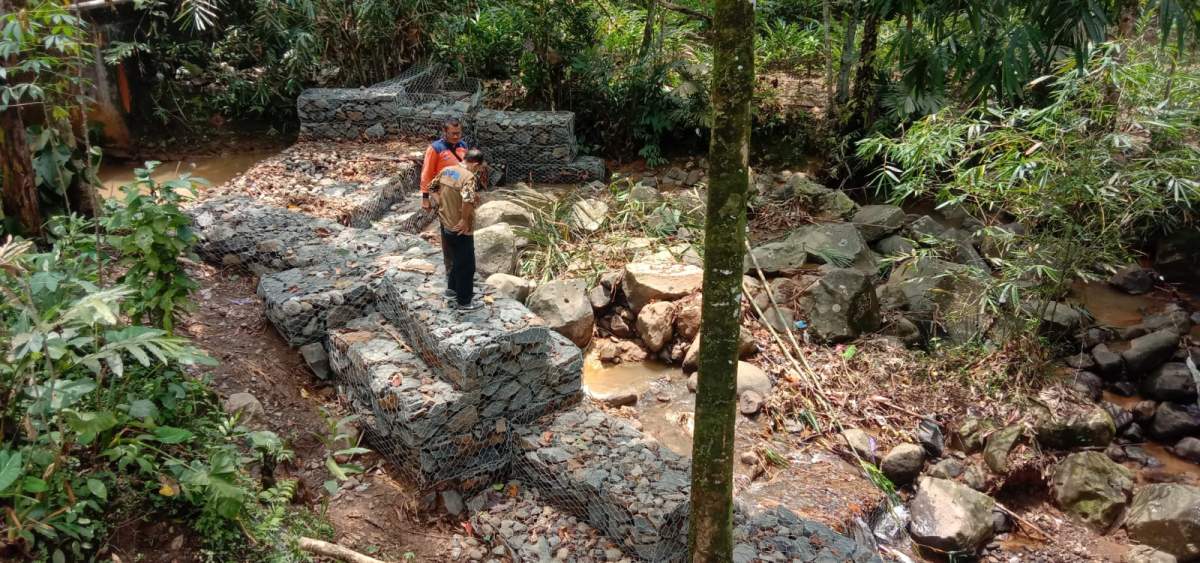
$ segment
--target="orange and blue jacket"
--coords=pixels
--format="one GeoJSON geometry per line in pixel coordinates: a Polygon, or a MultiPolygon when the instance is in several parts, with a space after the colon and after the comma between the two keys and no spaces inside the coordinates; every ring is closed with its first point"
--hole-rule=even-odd
{"type": "Polygon", "coordinates": [[[424,158],[420,183],[420,190],[422,194],[427,194],[431,183],[443,169],[460,164],[466,156],[468,148],[465,142],[459,140],[453,147],[443,139],[438,139],[427,148],[424,158]]]}

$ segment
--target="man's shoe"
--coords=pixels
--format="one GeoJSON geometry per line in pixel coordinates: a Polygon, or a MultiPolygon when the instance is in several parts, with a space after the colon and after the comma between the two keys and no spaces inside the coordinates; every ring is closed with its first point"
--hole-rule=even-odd
{"type": "Polygon", "coordinates": [[[456,309],[462,311],[472,311],[477,310],[483,307],[483,303],[478,300],[473,300],[467,304],[456,303],[455,306],[456,309]]]}
{"type": "Polygon", "coordinates": [[[449,288],[448,288],[443,291],[443,296],[448,299],[452,299],[456,297],[457,295],[455,291],[449,288]]]}

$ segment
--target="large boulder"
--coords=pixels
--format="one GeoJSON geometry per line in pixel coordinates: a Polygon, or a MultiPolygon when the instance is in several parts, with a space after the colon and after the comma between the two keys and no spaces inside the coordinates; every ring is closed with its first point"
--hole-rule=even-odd
{"type": "Polygon", "coordinates": [[[593,310],[587,297],[587,284],[583,279],[554,281],[544,284],[533,291],[527,299],[527,307],[545,321],[548,327],[564,335],[578,346],[585,347],[591,340],[595,321],[593,310]]]}
{"type": "Polygon", "coordinates": [[[826,271],[824,276],[801,297],[799,302],[803,318],[808,320],[811,333],[819,339],[829,342],[841,342],[857,338],[860,334],[877,330],[880,325],[879,303],[873,286],[867,276],[856,270],[837,268],[826,271]]]}
{"type": "Polygon", "coordinates": [[[1194,403],[1198,399],[1197,382],[1187,364],[1180,362],[1172,362],[1163,365],[1153,371],[1142,383],[1142,395],[1160,401],[1173,401],[1181,403],[1194,403]]]}
{"type": "Polygon", "coordinates": [[[907,317],[918,324],[926,333],[931,334],[943,329],[953,342],[965,342],[984,333],[991,324],[991,320],[980,315],[978,303],[984,288],[979,272],[962,265],[935,258],[926,257],[906,262],[893,269],[888,280],[880,289],[881,304],[886,309],[898,308],[908,311],[907,317]]]}
{"type": "Polygon", "coordinates": [[[660,301],[651,303],[641,309],[636,320],[636,325],[639,335],[646,346],[651,352],[659,352],[673,337],[674,333],[673,328],[675,307],[674,303],[660,301]]]}
{"type": "Polygon", "coordinates": [[[516,276],[504,273],[496,273],[487,277],[485,283],[494,289],[497,296],[508,298],[524,303],[537,284],[532,281],[516,276]]]}
{"type": "Polygon", "coordinates": [[[1093,528],[1104,530],[1110,527],[1127,504],[1134,485],[1133,472],[1111,460],[1102,452],[1090,451],[1071,454],[1061,461],[1054,469],[1050,484],[1058,505],[1093,528]]]}
{"type": "Polygon", "coordinates": [[[915,246],[907,239],[898,235],[891,235],[883,238],[873,245],[874,250],[885,257],[891,257],[912,254],[915,250],[915,246]]]}
{"type": "Polygon", "coordinates": [[[1185,437],[1177,442],[1171,450],[1176,456],[1194,463],[1200,464],[1200,438],[1192,437],[1185,437]]]}
{"type": "Polygon", "coordinates": [[[623,288],[632,309],[636,312],[652,301],[661,300],[673,301],[700,289],[703,281],[703,269],[692,265],[650,261],[648,262],[634,262],[626,265],[623,283],[623,288]]]}
{"type": "Polygon", "coordinates": [[[1046,448],[1060,450],[1069,450],[1082,447],[1090,447],[1105,448],[1112,441],[1116,433],[1116,428],[1112,418],[1102,406],[1087,406],[1064,404],[1054,411],[1047,407],[1040,407],[1034,425],[1034,432],[1039,443],[1046,448]]]}
{"type": "Polygon", "coordinates": [[[1092,350],[1092,356],[1095,363],[1097,371],[1104,377],[1109,380],[1113,380],[1119,377],[1124,369],[1124,362],[1120,354],[1112,350],[1104,343],[1098,343],[1092,350]]]}
{"type": "Polygon", "coordinates": [[[869,274],[874,274],[877,269],[876,258],[855,226],[850,223],[821,223],[800,227],[787,236],[785,241],[805,251],[814,263],[832,263],[838,266],[849,266],[869,274]]]}
{"type": "Polygon", "coordinates": [[[475,220],[474,224],[476,229],[482,229],[500,223],[505,223],[515,227],[530,227],[534,221],[534,217],[531,211],[519,204],[508,200],[494,200],[482,204],[475,212],[475,220]]]}
{"type": "Polygon", "coordinates": [[[804,174],[800,173],[789,177],[786,183],[792,196],[800,200],[813,215],[831,219],[838,219],[847,217],[854,213],[858,206],[843,192],[827,188],[814,181],[804,174]]]}
{"type": "Polygon", "coordinates": [[[513,274],[517,269],[517,237],[511,226],[505,223],[498,223],[482,229],[474,230],[474,242],[477,271],[486,277],[496,273],[513,274]]]}
{"type": "Polygon", "coordinates": [[[1178,231],[1172,235],[1159,239],[1155,254],[1154,269],[1168,281],[1176,283],[1187,283],[1196,284],[1200,283],[1200,229],[1192,228],[1178,231]]]}
{"type": "Polygon", "coordinates": [[[861,207],[852,217],[851,221],[858,229],[866,241],[874,242],[899,230],[903,225],[905,218],[905,213],[901,208],[891,205],[869,205],[861,207]]]}
{"type": "Polygon", "coordinates": [[[1140,545],[1135,545],[1130,547],[1129,551],[1122,557],[1122,563],[1177,563],[1177,558],[1171,555],[1148,546],[1140,545]]]}
{"type": "Polygon", "coordinates": [[[1157,408],[1150,429],[1152,435],[1162,441],[1172,441],[1187,436],[1200,436],[1200,406],[1193,404],[1186,405],[1169,402],[1161,402],[1157,408]]]}
{"type": "Polygon", "coordinates": [[[1141,375],[1160,366],[1173,356],[1178,345],[1179,334],[1169,329],[1163,329],[1133,339],[1130,343],[1130,347],[1121,353],[1127,372],[1133,375],[1141,375]]]}
{"type": "Polygon", "coordinates": [[[606,220],[608,212],[608,205],[602,201],[591,199],[583,199],[572,204],[569,220],[571,225],[577,228],[585,231],[592,232],[599,230],[606,220]]]}
{"type": "Polygon", "coordinates": [[[1175,556],[1181,562],[1200,561],[1200,487],[1180,484],[1153,484],[1144,487],[1135,494],[1126,516],[1125,525],[1131,539],[1175,556]]]}
{"type": "MultiPolygon", "coordinates": [[[[698,361],[700,349],[700,333],[697,332],[684,357],[682,364],[683,371],[686,373],[694,372],[698,367],[698,361]]],[[[740,358],[745,358],[754,354],[757,349],[753,335],[745,327],[741,327],[739,334],[739,343],[738,352],[740,358]]]]}
{"type": "Polygon", "coordinates": [[[1024,425],[1011,425],[989,435],[984,446],[984,461],[993,472],[1000,475],[1008,473],[1008,457],[1010,453],[1024,435],[1025,429],[1024,425]]]}
{"type": "Polygon", "coordinates": [[[949,552],[974,553],[990,539],[994,532],[992,514],[995,504],[993,499],[968,487],[949,480],[926,477],[918,479],[917,494],[909,508],[911,515],[910,534],[918,544],[949,552]]]}
{"type": "Polygon", "coordinates": [[[1087,312],[1077,307],[1062,302],[1044,301],[1028,301],[1022,303],[1022,308],[1026,314],[1041,321],[1040,328],[1042,333],[1053,337],[1064,338],[1075,334],[1089,322],[1090,318],[1087,312]]]}
{"type": "Polygon", "coordinates": [[[766,273],[778,273],[795,271],[801,268],[808,260],[808,253],[803,247],[787,240],[766,243],[753,247],[744,260],[744,271],[751,271],[756,268],[766,273]]]}

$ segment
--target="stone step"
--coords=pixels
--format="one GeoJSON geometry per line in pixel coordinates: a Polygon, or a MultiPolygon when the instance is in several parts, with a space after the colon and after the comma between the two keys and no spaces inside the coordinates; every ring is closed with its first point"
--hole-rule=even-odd
{"type": "MultiPolygon", "coordinates": [[[[444,276],[433,273],[437,268],[431,266],[423,271],[394,269],[384,274],[378,308],[429,364],[458,389],[468,391],[482,388],[486,395],[492,389],[503,397],[504,391],[517,383],[523,388],[510,400],[523,403],[526,393],[531,394],[530,413],[578,399],[582,362],[580,350],[546,327],[543,321],[517,301],[484,294],[485,307],[467,313],[450,308],[441,294],[445,286],[444,276]]],[[[515,418],[532,418],[524,415],[515,418]]]]}
{"type": "Polygon", "coordinates": [[[576,145],[573,112],[523,111],[509,111],[482,109],[475,114],[473,122],[476,139],[480,146],[484,147],[504,145],[576,145]]]}
{"type": "Polygon", "coordinates": [[[494,556],[498,547],[515,562],[596,563],[619,560],[622,554],[612,541],[570,512],[561,510],[546,502],[539,490],[526,487],[525,483],[511,480],[502,490],[485,489],[467,501],[466,508],[470,513],[469,520],[477,537],[491,538],[490,546],[473,539],[454,537],[451,544],[451,560],[483,562],[494,556]]]}
{"type": "Polygon", "coordinates": [[[507,163],[506,181],[510,183],[519,182],[531,182],[551,184],[572,184],[581,183],[597,180],[603,180],[606,176],[606,167],[604,161],[597,157],[581,156],[568,163],[561,163],[557,164],[545,163],[513,162],[507,163]]]}
{"type": "Polygon", "coordinates": [[[629,555],[649,561],[679,561],[686,551],[686,522],[689,504],[690,461],[662,446],[627,420],[610,415],[587,403],[573,409],[555,414],[528,426],[518,426],[516,430],[513,476],[534,487],[551,504],[572,512],[610,538],[629,555]]]}
{"type": "Polygon", "coordinates": [[[330,331],[326,344],[330,365],[337,381],[371,431],[372,443],[423,488],[444,481],[459,481],[496,472],[508,464],[510,425],[503,417],[481,418],[480,411],[483,405],[479,391],[460,392],[444,381],[417,356],[394,328],[377,313],[349,321],[344,327],[330,331]]]}
{"type": "MultiPolygon", "coordinates": [[[[408,245],[406,240],[394,242],[391,233],[348,228],[338,222],[272,206],[245,196],[211,198],[186,210],[199,237],[197,253],[207,261],[226,267],[241,267],[258,274],[311,265],[332,259],[374,256],[394,251],[395,247],[408,245]]],[[[353,227],[366,227],[386,214],[392,205],[409,193],[415,193],[417,164],[403,161],[397,173],[370,184],[337,184],[324,188],[319,198],[322,204],[341,211],[342,222],[353,227]]]]}
{"type": "Polygon", "coordinates": [[[326,254],[322,260],[310,266],[266,274],[260,277],[257,292],[264,302],[266,317],[290,345],[299,346],[322,340],[328,330],[337,328],[351,320],[375,311],[381,271],[391,267],[410,267],[414,262],[421,268],[430,264],[422,258],[441,253],[417,236],[402,234],[381,235],[372,230],[346,229],[343,234],[364,239],[376,237],[387,242],[376,249],[383,253],[372,256],[326,254]]]}

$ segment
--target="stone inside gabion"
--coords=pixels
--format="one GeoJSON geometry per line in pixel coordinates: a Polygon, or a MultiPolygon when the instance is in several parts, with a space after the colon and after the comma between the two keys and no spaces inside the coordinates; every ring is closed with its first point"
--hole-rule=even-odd
{"type": "Polygon", "coordinates": [[[374,140],[401,137],[433,140],[438,137],[445,121],[453,117],[462,123],[466,140],[483,150],[489,162],[507,169],[506,177],[514,180],[557,184],[592,181],[605,177],[605,165],[602,159],[578,156],[578,145],[574,129],[574,113],[568,112],[483,110],[480,83],[475,79],[452,79],[440,64],[416,66],[399,77],[365,88],[343,89],[314,88],[303,90],[297,101],[301,139],[374,140]]]}

